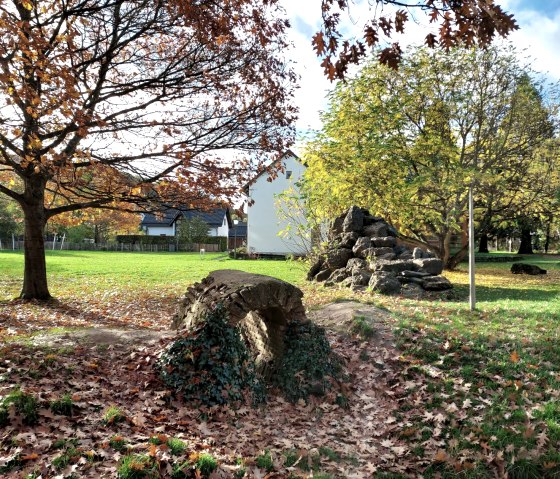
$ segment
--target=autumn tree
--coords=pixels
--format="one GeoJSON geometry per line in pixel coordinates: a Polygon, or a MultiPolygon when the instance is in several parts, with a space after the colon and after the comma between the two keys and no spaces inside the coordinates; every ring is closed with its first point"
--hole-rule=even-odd
{"type": "Polygon", "coordinates": [[[193,208],[236,193],[255,168],[255,154],[282,152],[293,137],[292,125],[296,109],[290,104],[295,77],[279,54],[286,46],[284,35],[287,24],[274,0],[233,0],[226,2],[201,2],[189,0],[0,0],[0,172],[14,172],[22,181],[21,189],[1,180],[0,192],[18,203],[25,216],[25,268],[21,298],[49,299],[42,233],[47,221],[59,214],[93,207],[126,209],[129,204],[159,202],[193,208]],[[234,156],[224,153],[232,149],[245,154],[234,156]]]}
{"type": "Polygon", "coordinates": [[[59,234],[66,233],[68,236],[68,241],[72,242],[75,237],[79,241],[84,238],[91,238],[96,244],[109,241],[110,237],[120,234],[137,234],[139,229],[139,214],[126,211],[117,208],[113,209],[84,209],[61,214],[51,218],[48,224],[49,231],[56,230],[59,234]]]}
{"type": "Polygon", "coordinates": [[[376,0],[369,3],[373,14],[363,26],[363,36],[353,39],[343,37],[340,23],[344,13],[349,13],[353,4],[352,0],[322,0],[321,5],[322,18],[321,29],[313,36],[312,43],[318,56],[322,61],[325,74],[329,79],[344,79],[349,65],[358,63],[367,58],[372,50],[376,49],[379,62],[396,69],[404,55],[399,42],[394,39],[400,33],[405,33],[406,25],[412,19],[427,16],[432,27],[425,27],[425,44],[429,47],[439,47],[445,50],[462,45],[468,47],[489,45],[497,35],[505,37],[518,27],[512,15],[506,12],[493,0],[422,0],[418,1],[396,0],[376,0]]]}
{"type": "Polygon", "coordinates": [[[412,242],[434,249],[449,268],[454,268],[467,250],[452,251],[452,237],[460,232],[466,214],[468,186],[476,185],[478,207],[484,202],[483,194],[492,191],[496,202],[506,203],[514,186],[520,190],[516,197],[521,200],[522,187],[531,177],[544,174],[535,152],[553,135],[554,127],[550,110],[527,89],[521,88],[528,75],[513,52],[496,49],[453,50],[448,54],[418,48],[404,58],[397,72],[374,61],[345,85],[339,84],[330,97],[330,105],[323,118],[324,126],[316,140],[310,143],[305,158],[308,164],[306,177],[315,202],[321,205],[325,216],[329,217],[353,204],[363,205],[392,222],[412,242]]]}

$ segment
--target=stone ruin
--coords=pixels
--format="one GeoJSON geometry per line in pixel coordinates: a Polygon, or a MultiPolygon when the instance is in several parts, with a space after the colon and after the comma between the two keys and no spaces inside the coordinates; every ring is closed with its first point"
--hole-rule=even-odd
{"type": "Polygon", "coordinates": [[[289,323],[308,321],[302,301],[303,294],[300,289],[284,281],[267,276],[234,270],[219,270],[210,273],[205,279],[189,288],[173,321],[176,329],[191,329],[204,320],[205,313],[211,310],[218,304],[222,304],[228,312],[229,323],[233,326],[238,326],[245,341],[253,352],[257,369],[262,374],[266,376],[268,372],[273,370],[274,363],[280,360],[283,354],[285,332],[289,323]]]}
{"type": "Polygon", "coordinates": [[[443,269],[443,262],[432,253],[416,247],[412,250],[399,240],[397,231],[383,219],[372,215],[366,209],[354,206],[334,220],[329,235],[330,240],[327,250],[312,266],[306,279],[322,282],[327,286],[339,285],[350,288],[356,291],[369,289],[384,294],[403,294],[418,296],[428,291],[441,291],[451,289],[452,285],[445,277],[441,276],[443,269]]]}

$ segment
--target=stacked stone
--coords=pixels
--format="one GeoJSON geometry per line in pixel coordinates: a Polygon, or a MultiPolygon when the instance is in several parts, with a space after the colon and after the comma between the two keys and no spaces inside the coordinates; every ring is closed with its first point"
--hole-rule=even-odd
{"type": "Polygon", "coordinates": [[[398,242],[396,230],[381,218],[371,215],[368,210],[353,205],[348,211],[335,219],[331,228],[329,247],[326,253],[311,267],[307,279],[323,282],[328,286],[338,284],[357,290],[362,290],[368,287],[377,292],[385,294],[397,294],[404,290],[420,294],[424,291],[439,291],[451,289],[452,285],[447,279],[440,275],[443,270],[443,262],[428,251],[417,248],[411,249],[398,242]]]}

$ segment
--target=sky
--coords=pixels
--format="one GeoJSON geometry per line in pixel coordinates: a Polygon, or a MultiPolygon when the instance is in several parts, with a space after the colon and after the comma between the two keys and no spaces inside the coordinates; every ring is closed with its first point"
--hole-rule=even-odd
{"type": "MultiPolygon", "coordinates": [[[[296,93],[295,101],[301,111],[297,126],[300,138],[295,147],[296,153],[306,134],[321,127],[319,112],[326,108],[325,94],[335,85],[324,77],[320,63],[311,46],[311,37],[319,29],[321,5],[321,0],[282,0],[292,27],[289,33],[289,38],[293,45],[290,57],[294,63],[294,69],[300,77],[300,87],[296,93]]],[[[560,0],[496,0],[496,3],[508,12],[513,14],[520,28],[507,38],[521,50],[526,49],[525,55],[529,55],[534,60],[533,67],[536,71],[546,74],[552,81],[560,81],[560,0]]],[[[372,14],[367,0],[355,0],[348,15],[344,19],[343,25],[346,35],[360,35],[363,25],[372,14]]],[[[405,29],[405,34],[394,37],[403,45],[422,43],[428,24],[427,18],[418,12],[415,16],[416,23],[408,22],[405,29]]]]}

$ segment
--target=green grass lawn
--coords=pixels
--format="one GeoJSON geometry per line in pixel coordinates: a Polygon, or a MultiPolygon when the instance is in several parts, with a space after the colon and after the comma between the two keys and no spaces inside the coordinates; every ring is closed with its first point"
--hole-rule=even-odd
{"type": "MultiPolygon", "coordinates": [[[[296,284],[302,284],[305,276],[305,268],[301,263],[289,261],[272,261],[268,260],[249,261],[228,259],[224,254],[208,253],[202,256],[198,253],[139,253],[68,251],[47,251],[46,255],[49,287],[51,294],[55,297],[69,297],[75,294],[94,294],[115,288],[125,290],[132,293],[152,288],[158,290],[167,288],[171,291],[183,291],[191,284],[204,278],[209,272],[219,269],[236,269],[274,276],[296,284]]],[[[23,254],[19,252],[0,252],[0,300],[11,299],[19,294],[23,275],[23,254]]]]}

